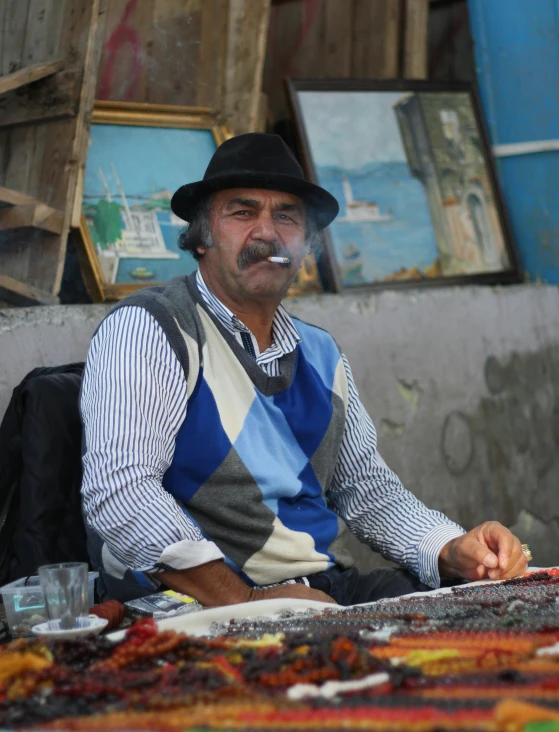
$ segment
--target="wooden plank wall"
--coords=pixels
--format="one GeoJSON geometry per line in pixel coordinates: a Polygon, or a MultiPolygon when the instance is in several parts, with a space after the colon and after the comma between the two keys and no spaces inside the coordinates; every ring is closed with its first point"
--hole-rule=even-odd
{"type": "Polygon", "coordinates": [[[111,0],[108,7],[105,35],[96,95],[100,99],[209,107],[222,113],[225,122],[237,133],[262,128],[261,89],[270,0],[111,0]]]}
{"type": "MultiPolygon", "coordinates": [[[[64,224],[60,236],[30,228],[4,232],[0,240],[0,275],[20,283],[15,294],[18,302],[25,301],[25,285],[29,286],[29,301],[56,302],[62,274],[68,232],[80,165],[85,157],[87,142],[87,118],[93,104],[94,76],[97,70],[99,49],[97,34],[102,28],[105,0],[0,0],[0,30],[1,34],[0,73],[4,75],[38,62],[64,60],[64,74],[78,80],[68,92],[66,119],[52,119],[51,107],[60,101],[48,96],[33,100],[45,79],[3,95],[0,101],[5,114],[0,114],[0,185],[33,196],[54,209],[64,212],[64,224]],[[42,119],[37,122],[34,104],[42,106],[42,119]]],[[[9,295],[2,293],[1,298],[8,299],[9,295]]]]}
{"type": "MultiPolygon", "coordinates": [[[[85,163],[88,118],[95,86],[98,99],[204,106],[220,111],[235,133],[264,128],[263,79],[273,121],[288,116],[282,82],[284,76],[354,77],[426,76],[425,44],[428,0],[169,0],[37,0],[0,0],[0,73],[4,76],[30,64],[65,59],[65,69],[55,76],[58,93],[46,98],[22,96],[19,89],[1,96],[0,108],[11,120],[8,128],[0,120],[0,185],[28,194],[65,213],[65,231],[59,236],[29,229],[0,238],[0,274],[34,287],[31,296],[42,290],[44,302],[54,301],[60,285],[70,216],[80,209],[79,173],[85,163]]],[[[52,83],[47,79],[34,84],[52,83]]]]}
{"type": "Polygon", "coordinates": [[[289,114],[282,83],[284,77],[345,78],[425,78],[427,74],[427,25],[429,4],[428,0],[277,0],[273,3],[269,25],[267,54],[264,73],[264,90],[267,95],[271,123],[284,119],[289,114]]]}

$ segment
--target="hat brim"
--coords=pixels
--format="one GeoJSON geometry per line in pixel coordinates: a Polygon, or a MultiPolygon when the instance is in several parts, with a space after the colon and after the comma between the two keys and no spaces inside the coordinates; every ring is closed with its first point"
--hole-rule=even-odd
{"type": "Polygon", "coordinates": [[[206,196],[221,190],[232,188],[254,188],[287,192],[300,197],[309,209],[318,228],[322,229],[329,225],[339,213],[339,204],[335,197],[321,187],[301,178],[283,174],[270,174],[265,175],[247,171],[213,176],[208,179],[184,185],[175,192],[171,200],[171,208],[174,214],[185,221],[189,222],[200,200],[206,196]]]}

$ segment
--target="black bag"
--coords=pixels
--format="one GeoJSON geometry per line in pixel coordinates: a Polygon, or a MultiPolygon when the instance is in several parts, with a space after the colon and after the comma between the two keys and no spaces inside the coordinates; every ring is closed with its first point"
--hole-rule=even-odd
{"type": "Polygon", "coordinates": [[[84,363],[74,363],[65,366],[38,368],[29,373],[14,391],[0,428],[0,584],[34,574],[40,565],[66,561],[88,561],[85,530],[81,510],[81,447],[82,429],[79,411],[79,395],[84,363]]]}

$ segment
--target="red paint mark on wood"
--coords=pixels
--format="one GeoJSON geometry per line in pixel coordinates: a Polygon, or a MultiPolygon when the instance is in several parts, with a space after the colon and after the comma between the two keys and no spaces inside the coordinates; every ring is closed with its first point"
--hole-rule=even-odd
{"type": "Polygon", "coordinates": [[[129,24],[130,19],[136,7],[138,0],[128,0],[119,23],[108,39],[106,45],[106,59],[101,74],[99,89],[99,98],[104,99],[111,97],[113,74],[117,66],[119,54],[128,46],[132,52],[132,64],[131,75],[123,94],[119,95],[124,102],[134,100],[136,93],[140,76],[144,66],[141,50],[141,40],[139,35],[129,24]]]}

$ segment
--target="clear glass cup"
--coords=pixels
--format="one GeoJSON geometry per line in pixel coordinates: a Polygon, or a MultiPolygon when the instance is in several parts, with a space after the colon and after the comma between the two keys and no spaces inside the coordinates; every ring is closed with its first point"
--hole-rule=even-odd
{"type": "Polygon", "coordinates": [[[44,594],[49,621],[48,630],[68,630],[88,627],[90,623],[88,603],[88,567],[86,563],[75,562],[47,565],[40,567],[38,571],[42,590],[44,594]]]}

